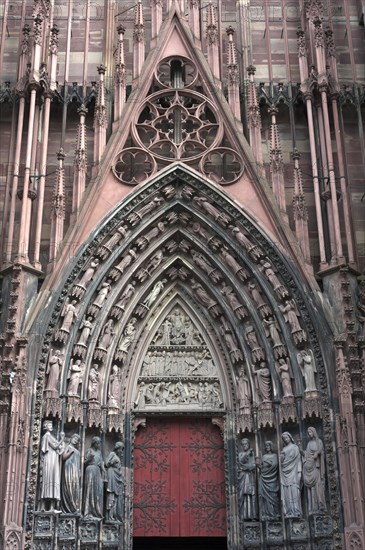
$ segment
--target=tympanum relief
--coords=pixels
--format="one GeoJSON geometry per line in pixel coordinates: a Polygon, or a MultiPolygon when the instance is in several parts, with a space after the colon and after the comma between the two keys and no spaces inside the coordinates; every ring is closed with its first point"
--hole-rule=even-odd
{"type": "Polygon", "coordinates": [[[201,334],[187,313],[177,306],[167,315],[157,330],[148,349],[143,361],[134,405],[137,410],[177,410],[215,409],[222,410],[223,402],[218,373],[209,350],[204,342],[201,334]]]}

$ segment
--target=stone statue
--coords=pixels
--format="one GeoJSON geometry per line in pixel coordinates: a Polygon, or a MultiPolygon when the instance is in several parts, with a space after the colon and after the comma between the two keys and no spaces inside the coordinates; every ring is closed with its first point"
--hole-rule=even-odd
{"type": "Polygon", "coordinates": [[[121,441],[115,443],[114,450],[109,455],[105,464],[107,475],[107,488],[106,511],[106,517],[107,521],[118,521],[122,522],[124,518],[124,479],[122,473],[122,464],[124,445],[121,441]]]}
{"type": "Polygon", "coordinates": [[[109,408],[114,409],[119,409],[120,407],[119,402],[120,404],[121,390],[121,385],[119,373],[119,368],[117,365],[113,365],[111,374],[109,378],[108,393],[108,402],[107,404],[109,408]]]}
{"type": "Polygon", "coordinates": [[[192,199],[201,209],[206,211],[209,215],[213,217],[214,220],[221,224],[225,226],[229,223],[229,217],[220,210],[213,205],[206,197],[202,196],[197,196],[192,199]]]}
{"type": "Polygon", "coordinates": [[[59,502],[61,497],[60,492],[60,464],[59,457],[63,444],[65,434],[61,432],[59,441],[52,435],[53,425],[52,421],[46,420],[43,424],[44,434],[41,441],[41,454],[40,458],[41,466],[41,479],[40,508],[42,511],[49,510],[54,510],[58,508],[59,502]]]}
{"type": "Polygon", "coordinates": [[[274,271],[274,270],[270,262],[265,261],[261,261],[262,266],[264,271],[267,278],[270,282],[274,290],[281,298],[285,298],[289,295],[288,290],[282,285],[274,271]]]}
{"type": "Polygon", "coordinates": [[[158,196],[156,196],[149,202],[144,206],[137,211],[133,212],[129,215],[127,219],[129,223],[133,226],[140,222],[144,216],[160,206],[164,201],[162,197],[158,196]]]}
{"type": "Polygon", "coordinates": [[[273,341],[274,346],[281,346],[283,345],[281,341],[280,335],[279,333],[280,329],[276,321],[273,317],[269,317],[268,319],[264,319],[263,322],[266,328],[266,335],[271,337],[272,343],[273,341]]]}
{"type": "Polygon", "coordinates": [[[68,380],[69,380],[67,388],[67,396],[78,396],[79,387],[82,381],[83,373],[83,365],[81,360],[77,360],[73,363],[71,359],[68,376],[68,380]]]}
{"type": "Polygon", "coordinates": [[[149,308],[155,301],[159,295],[162,291],[166,282],[166,279],[157,282],[154,286],[152,290],[148,295],[144,301],[143,304],[144,307],[149,308]]]}
{"type": "Polygon", "coordinates": [[[238,227],[234,226],[230,226],[229,228],[232,234],[237,240],[247,251],[253,258],[254,260],[258,260],[262,256],[264,255],[261,249],[256,245],[251,242],[238,227]]]}
{"type": "Polygon", "coordinates": [[[233,334],[230,326],[225,321],[220,324],[220,331],[223,337],[230,355],[233,363],[235,363],[243,359],[242,353],[238,346],[237,342],[233,334]]]}
{"type": "Polygon", "coordinates": [[[280,379],[283,393],[283,397],[293,397],[292,380],[291,382],[292,377],[291,368],[290,364],[289,359],[280,358],[275,364],[276,370],[280,379]]]}
{"type": "Polygon", "coordinates": [[[308,441],[306,449],[303,453],[303,478],[304,484],[307,490],[308,513],[311,514],[322,513],[326,512],[325,491],[325,473],[324,450],[323,442],[318,436],[315,428],[309,427],[307,431],[308,437],[308,441]]]}
{"type": "Polygon", "coordinates": [[[249,276],[248,272],[236,260],[229,252],[227,247],[223,246],[219,254],[220,257],[223,261],[237,276],[240,280],[244,282],[249,276]]]}
{"type": "Polygon", "coordinates": [[[104,349],[108,349],[109,346],[115,334],[114,329],[114,323],[112,319],[109,319],[104,325],[101,332],[98,343],[98,347],[104,349]]]}
{"type": "Polygon", "coordinates": [[[51,393],[53,397],[58,397],[59,393],[58,390],[59,378],[63,363],[63,356],[60,350],[56,350],[53,354],[53,349],[51,351],[47,366],[46,373],[48,375],[45,390],[51,393]]]}
{"type": "Polygon", "coordinates": [[[238,319],[243,319],[247,316],[247,312],[243,305],[241,304],[233,290],[229,285],[223,284],[221,291],[222,295],[227,299],[227,301],[234,312],[238,319]]]}
{"type": "Polygon", "coordinates": [[[210,264],[206,260],[203,256],[203,255],[194,250],[191,253],[191,255],[195,264],[205,272],[210,277],[212,281],[216,283],[220,281],[221,277],[220,273],[210,264]]]}
{"type": "Polygon", "coordinates": [[[124,361],[127,355],[129,349],[131,345],[134,340],[136,331],[135,324],[136,326],[137,319],[133,317],[126,326],[124,331],[121,336],[118,343],[116,354],[116,359],[124,361]]]}
{"type": "Polygon", "coordinates": [[[72,301],[65,304],[61,313],[61,317],[63,317],[63,321],[60,330],[68,333],[74,321],[77,319],[78,315],[77,308],[76,309],[77,302],[76,300],[72,300],[72,301]]]}
{"type": "Polygon", "coordinates": [[[99,312],[103,305],[111,289],[111,285],[108,282],[104,281],[101,285],[101,286],[96,297],[93,302],[89,307],[88,310],[88,314],[92,315],[96,315],[99,312]]]}
{"type": "Polygon", "coordinates": [[[92,439],[90,448],[86,452],[84,463],[85,467],[84,484],[84,502],[83,511],[86,518],[103,518],[103,482],[105,478],[105,470],[101,450],[101,441],[99,437],[96,436],[92,439]]]}
{"type": "Polygon", "coordinates": [[[80,513],[80,478],[81,474],[80,463],[80,453],[77,447],[78,447],[80,440],[80,436],[77,434],[73,434],[69,443],[64,450],[62,454],[62,464],[63,462],[61,481],[61,503],[62,509],[65,513],[76,514],[80,513]]]}
{"type": "Polygon", "coordinates": [[[97,253],[103,260],[107,258],[114,247],[120,243],[129,233],[124,226],[118,226],[113,234],[105,244],[100,246],[97,253]]]}
{"type": "Polygon", "coordinates": [[[257,519],[256,486],[256,463],[253,449],[251,447],[248,439],[244,438],[242,441],[242,449],[238,456],[238,494],[240,518],[244,520],[248,520],[257,519]]]}
{"type": "Polygon", "coordinates": [[[164,233],[165,229],[165,224],[162,222],[158,222],[156,226],[154,227],[147,233],[141,237],[137,239],[136,243],[137,243],[138,248],[143,249],[147,246],[148,246],[151,241],[159,235],[159,233],[164,233]]]}
{"type": "Polygon", "coordinates": [[[237,382],[237,394],[240,412],[250,406],[251,400],[251,394],[249,380],[245,373],[243,369],[241,369],[237,382]]]}
{"type": "Polygon", "coordinates": [[[270,371],[266,363],[262,362],[257,370],[253,370],[256,377],[256,387],[257,393],[260,399],[260,402],[271,402],[271,378],[270,371]]]}
{"type": "Polygon", "coordinates": [[[312,350],[303,350],[297,354],[298,363],[305,381],[305,392],[317,391],[315,380],[315,373],[317,372],[314,358],[312,350]]]}
{"type": "Polygon", "coordinates": [[[269,306],[264,300],[260,292],[257,288],[255,283],[251,282],[249,283],[248,284],[248,290],[260,313],[262,317],[263,318],[264,318],[272,314],[271,310],[269,306]]]}
{"type": "Polygon", "coordinates": [[[99,264],[99,260],[97,259],[93,259],[95,260],[91,260],[89,267],[87,268],[79,282],[76,284],[79,286],[86,287],[87,285],[92,279],[97,268],[99,264]]]}
{"type": "Polygon", "coordinates": [[[283,448],[280,455],[281,467],[281,475],[280,479],[281,487],[281,496],[283,507],[284,516],[287,518],[297,518],[302,516],[301,497],[302,469],[302,465],[301,454],[299,448],[294,442],[294,440],[290,433],[285,432],[282,434],[283,448]]]}
{"type": "Polygon", "coordinates": [[[92,317],[86,317],[88,318],[84,319],[80,327],[82,330],[77,343],[79,345],[86,345],[92,329],[92,321],[93,321],[92,317]]]}
{"type": "Polygon", "coordinates": [[[273,452],[273,444],[270,440],[265,443],[265,453],[261,458],[257,460],[257,464],[260,474],[258,487],[261,504],[261,519],[265,521],[275,519],[280,515],[279,496],[279,476],[278,455],[273,452]]]}
{"type": "Polygon", "coordinates": [[[99,401],[100,383],[100,377],[97,364],[93,364],[90,369],[88,381],[88,399],[91,401],[99,401]]]}
{"type": "Polygon", "coordinates": [[[114,305],[111,311],[111,315],[119,320],[121,318],[124,311],[126,305],[135,292],[135,285],[131,283],[129,283],[125,289],[117,303],[115,304],[114,305]]]}
{"type": "Polygon", "coordinates": [[[191,281],[191,287],[200,303],[205,307],[212,313],[213,317],[217,317],[219,311],[217,303],[213,300],[199,283],[198,284],[193,278],[191,281]]]}
{"type": "Polygon", "coordinates": [[[136,252],[132,249],[130,249],[118,264],[112,269],[110,273],[110,277],[115,281],[117,281],[121,276],[124,272],[125,270],[132,262],[136,260],[137,256],[136,252]]]}

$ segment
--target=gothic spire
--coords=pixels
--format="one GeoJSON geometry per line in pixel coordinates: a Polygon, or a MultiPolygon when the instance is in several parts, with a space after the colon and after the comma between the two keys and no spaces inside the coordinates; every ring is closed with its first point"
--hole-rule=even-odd
{"type": "Polygon", "coordinates": [[[276,116],[279,110],[273,106],[269,108],[269,114],[271,115],[270,138],[270,168],[272,189],[284,220],[287,220],[285,194],[284,171],[284,167],[282,151],[276,116]]]}
{"type": "Polygon", "coordinates": [[[240,107],[239,84],[239,74],[237,62],[236,49],[233,40],[234,31],[233,27],[229,26],[226,30],[228,38],[227,52],[228,84],[228,101],[234,115],[237,119],[240,119],[240,107]]]}
{"type": "Polygon", "coordinates": [[[248,121],[250,144],[255,158],[258,165],[263,166],[263,158],[261,144],[261,118],[254,78],[256,69],[252,64],[246,68],[249,76],[248,89],[248,96],[247,100],[248,104],[248,121]]]}
{"type": "Polygon", "coordinates": [[[125,28],[120,24],[117,29],[118,35],[118,43],[115,58],[114,92],[115,96],[114,113],[114,121],[119,120],[126,100],[126,73],[124,49],[124,38],[125,28]]]}
{"type": "Polygon", "coordinates": [[[295,225],[296,236],[297,236],[302,253],[307,263],[311,262],[310,255],[308,224],[308,215],[303,187],[302,173],[299,162],[300,154],[298,150],[294,149],[292,156],[294,163],[294,192],[292,206],[293,204],[293,214],[295,225]]]}
{"type": "Polygon", "coordinates": [[[220,80],[219,53],[219,43],[218,30],[216,18],[216,8],[212,4],[211,0],[210,1],[207,7],[207,17],[206,32],[207,40],[208,62],[211,69],[214,77],[220,80]]]}
{"type": "Polygon", "coordinates": [[[141,0],[139,0],[135,7],[135,20],[133,36],[133,80],[139,77],[144,62],[145,52],[145,34],[144,21],[143,8],[141,0]]]}
{"type": "Polygon", "coordinates": [[[98,85],[94,119],[94,129],[95,133],[94,144],[94,162],[99,162],[105,149],[106,141],[107,118],[105,102],[105,89],[104,76],[106,72],[106,67],[100,64],[97,68],[99,75],[99,80],[98,85]]]}
{"type": "Polygon", "coordinates": [[[51,212],[51,228],[50,251],[49,260],[51,265],[54,264],[57,253],[58,250],[63,238],[63,234],[65,215],[65,174],[63,162],[66,156],[62,148],[61,148],[57,154],[58,164],[56,179],[53,192],[51,212]]]}

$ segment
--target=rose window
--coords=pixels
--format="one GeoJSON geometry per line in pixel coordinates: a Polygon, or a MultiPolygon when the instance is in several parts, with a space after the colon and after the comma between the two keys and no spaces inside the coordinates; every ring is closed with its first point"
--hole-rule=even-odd
{"type": "Polygon", "coordinates": [[[188,58],[171,56],[161,61],[155,72],[152,90],[159,89],[148,96],[136,113],[134,123],[131,127],[131,141],[133,146],[119,153],[114,162],[113,172],[120,181],[132,185],[138,184],[164,166],[178,160],[189,164],[219,184],[231,184],[240,177],[244,169],[244,165],[241,156],[231,148],[223,146],[226,142],[224,126],[216,106],[201,91],[203,87],[196,67],[188,58]]]}

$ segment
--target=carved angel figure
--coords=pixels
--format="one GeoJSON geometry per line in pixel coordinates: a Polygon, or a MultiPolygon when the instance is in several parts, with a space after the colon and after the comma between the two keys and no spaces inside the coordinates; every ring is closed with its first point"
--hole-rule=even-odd
{"type": "Polygon", "coordinates": [[[305,392],[317,391],[315,379],[315,373],[317,372],[314,357],[312,350],[303,350],[297,354],[298,363],[305,381],[305,392]]]}
{"type": "Polygon", "coordinates": [[[264,319],[263,322],[266,328],[266,335],[271,337],[272,343],[273,341],[274,346],[281,346],[283,345],[281,341],[280,335],[279,333],[280,329],[276,321],[273,317],[269,317],[268,319],[264,319]]]}

